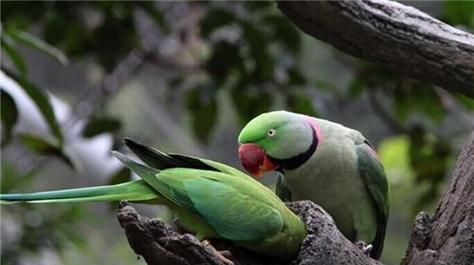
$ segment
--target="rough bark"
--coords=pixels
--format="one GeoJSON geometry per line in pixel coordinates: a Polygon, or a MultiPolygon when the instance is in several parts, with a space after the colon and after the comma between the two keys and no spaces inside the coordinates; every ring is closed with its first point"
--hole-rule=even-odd
{"type": "MultiPolygon", "coordinates": [[[[463,265],[474,264],[474,131],[458,159],[448,188],[440,201],[433,217],[425,213],[421,213],[417,216],[403,265],[463,265]]],[[[301,216],[307,227],[308,234],[301,247],[299,254],[291,261],[279,261],[235,246],[231,243],[223,240],[214,240],[210,242],[219,250],[229,250],[232,254],[231,258],[236,265],[260,265],[273,264],[278,265],[289,264],[293,265],[314,264],[334,265],[339,264],[366,265],[381,265],[381,263],[367,257],[338,231],[331,217],[320,206],[308,201],[288,203],[288,207],[301,216]]],[[[168,225],[158,219],[150,219],[139,215],[132,207],[125,203],[121,203],[117,217],[121,225],[125,230],[130,245],[137,255],[143,256],[148,265],[180,265],[203,264],[218,265],[222,264],[210,249],[206,247],[192,235],[183,231],[177,226],[168,225]]]]}
{"type": "Polygon", "coordinates": [[[353,56],[363,58],[406,76],[422,80],[465,95],[474,99],[474,35],[457,29],[429,16],[414,8],[390,0],[345,0],[341,1],[278,1],[278,7],[295,25],[308,34],[323,41],[327,42],[340,50],[353,56]]]}
{"type": "MultiPolygon", "coordinates": [[[[379,265],[380,263],[364,255],[359,248],[345,238],[336,227],[331,217],[320,207],[310,201],[301,201],[287,204],[291,209],[301,216],[307,227],[308,234],[302,245],[300,252],[292,261],[281,261],[240,248],[227,241],[211,240],[211,244],[219,250],[229,250],[232,254],[231,259],[235,265],[278,265],[289,264],[293,265],[312,264],[338,265],[342,264],[357,265],[361,264],[368,265],[379,265]]],[[[173,227],[158,219],[151,219],[141,216],[129,205],[121,202],[118,218],[121,225],[125,230],[130,245],[137,255],[143,256],[148,265],[184,265],[199,264],[222,265],[214,254],[191,234],[180,231],[179,227],[173,227]]]]}
{"type": "Polygon", "coordinates": [[[423,212],[418,215],[414,226],[406,256],[402,264],[407,265],[435,265],[448,264],[452,265],[457,264],[461,265],[474,264],[474,131],[458,159],[448,188],[445,192],[440,201],[432,218],[423,212]]]}

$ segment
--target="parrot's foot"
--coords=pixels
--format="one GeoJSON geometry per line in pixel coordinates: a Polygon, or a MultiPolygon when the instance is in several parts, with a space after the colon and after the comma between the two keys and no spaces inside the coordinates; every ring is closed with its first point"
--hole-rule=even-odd
{"type": "Polygon", "coordinates": [[[234,265],[234,263],[229,259],[227,259],[231,256],[231,252],[227,250],[219,251],[214,248],[208,240],[205,240],[201,243],[212,252],[223,264],[228,265],[234,265]]]}
{"type": "Polygon", "coordinates": [[[370,254],[373,248],[373,246],[372,244],[368,244],[363,241],[358,241],[354,244],[360,248],[358,249],[361,249],[365,255],[370,256],[370,254]]]}

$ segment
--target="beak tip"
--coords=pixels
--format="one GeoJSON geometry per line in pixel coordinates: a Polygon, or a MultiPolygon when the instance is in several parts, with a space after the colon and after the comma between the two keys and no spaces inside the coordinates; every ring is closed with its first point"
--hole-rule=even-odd
{"type": "Polygon", "coordinates": [[[239,145],[238,153],[240,162],[246,171],[253,175],[257,177],[261,175],[260,167],[264,160],[264,152],[262,148],[255,144],[251,143],[247,143],[239,145]]]}

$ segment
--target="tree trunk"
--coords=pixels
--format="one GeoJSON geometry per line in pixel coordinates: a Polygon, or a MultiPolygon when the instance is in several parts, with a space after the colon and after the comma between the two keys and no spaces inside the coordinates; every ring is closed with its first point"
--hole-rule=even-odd
{"type": "Polygon", "coordinates": [[[402,264],[404,265],[453,264],[474,264],[474,131],[458,159],[448,188],[445,192],[436,209],[434,216],[431,218],[425,213],[418,214],[415,222],[406,256],[402,264]]]}

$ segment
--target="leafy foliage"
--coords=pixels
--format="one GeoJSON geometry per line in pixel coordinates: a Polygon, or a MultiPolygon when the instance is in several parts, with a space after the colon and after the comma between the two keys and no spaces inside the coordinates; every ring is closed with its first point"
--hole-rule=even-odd
{"type": "MultiPolygon", "coordinates": [[[[215,84],[214,90],[225,88],[230,89],[234,105],[239,115],[239,119],[242,125],[257,114],[270,110],[275,97],[280,96],[289,97],[284,90],[306,86],[306,78],[291,59],[299,55],[301,44],[301,35],[289,21],[276,12],[270,3],[247,3],[243,5],[234,3],[225,7],[211,5],[208,11],[200,22],[200,35],[209,41],[213,51],[204,63],[206,71],[215,84]],[[276,75],[282,75],[281,79],[276,75]]],[[[294,106],[304,106],[315,109],[311,102],[307,101],[306,98],[292,96],[290,101],[295,104],[287,105],[290,110],[294,106]]],[[[213,109],[204,110],[202,106],[198,111],[194,108],[191,115],[199,115],[203,112],[212,113],[213,109]]],[[[206,93],[202,89],[198,93],[206,93]]]]}
{"type": "Polygon", "coordinates": [[[26,74],[27,70],[27,66],[26,63],[23,58],[14,47],[13,49],[12,45],[14,45],[13,41],[9,39],[7,35],[2,35],[1,41],[1,45],[3,50],[8,56],[12,61],[16,68],[22,75],[26,74]]]}
{"type": "Polygon", "coordinates": [[[451,153],[452,151],[448,141],[440,137],[427,133],[423,127],[419,126],[414,126],[410,131],[410,147],[409,154],[410,164],[413,169],[415,176],[415,182],[428,185],[428,189],[421,194],[421,196],[415,204],[413,208],[413,213],[414,215],[422,209],[424,205],[430,204],[438,198],[440,185],[441,185],[451,161],[451,153]]]}
{"type": "Polygon", "coordinates": [[[23,134],[18,135],[21,142],[29,149],[34,152],[41,154],[55,156],[63,160],[67,164],[72,167],[74,167],[73,163],[67,155],[65,154],[63,149],[54,144],[50,143],[44,139],[33,135],[23,134]]]}
{"type": "Polygon", "coordinates": [[[45,119],[52,133],[55,137],[57,141],[57,144],[60,148],[62,145],[64,140],[64,136],[57,120],[49,99],[49,95],[34,84],[22,76],[17,75],[10,71],[6,71],[9,76],[15,79],[28,95],[35,103],[41,113],[45,119]]]}
{"type": "Polygon", "coordinates": [[[13,29],[9,31],[5,31],[5,35],[11,38],[15,42],[24,44],[39,51],[47,54],[54,58],[59,62],[64,65],[68,65],[68,59],[62,51],[27,32],[13,29]]]}

